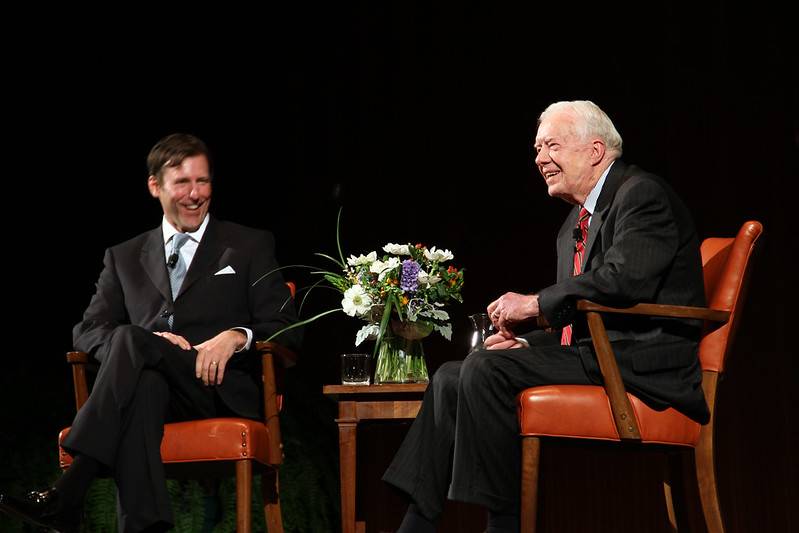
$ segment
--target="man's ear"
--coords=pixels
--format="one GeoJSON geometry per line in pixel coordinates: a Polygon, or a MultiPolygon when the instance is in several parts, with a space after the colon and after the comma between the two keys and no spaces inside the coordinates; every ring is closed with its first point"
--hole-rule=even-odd
{"type": "Polygon", "coordinates": [[[604,159],[606,148],[605,144],[602,140],[596,139],[592,142],[591,161],[592,166],[601,163],[604,159]]]}
{"type": "Polygon", "coordinates": [[[158,198],[160,195],[160,186],[155,176],[151,175],[148,179],[148,189],[150,193],[154,198],[158,198]]]}

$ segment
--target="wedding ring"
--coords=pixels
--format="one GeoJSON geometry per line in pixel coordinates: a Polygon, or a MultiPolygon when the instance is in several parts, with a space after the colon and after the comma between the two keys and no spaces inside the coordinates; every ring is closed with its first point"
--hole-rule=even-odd
{"type": "Polygon", "coordinates": [[[210,365],[211,364],[212,365],[216,365],[219,363],[216,361],[211,361],[210,365]]]}

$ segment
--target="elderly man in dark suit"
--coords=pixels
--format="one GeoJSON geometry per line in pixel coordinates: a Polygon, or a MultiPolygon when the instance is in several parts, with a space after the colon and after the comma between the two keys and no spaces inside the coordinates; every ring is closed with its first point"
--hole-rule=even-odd
{"type": "MultiPolygon", "coordinates": [[[[148,158],[150,194],[159,200],[164,214],[161,226],[107,250],[97,289],[74,334],[74,347],[88,353],[101,364],[93,390],[62,444],[74,458],[74,463],[48,490],[32,492],[23,499],[0,495],[0,509],[25,520],[61,531],[78,531],[81,522],[80,505],[93,477],[110,472],[116,480],[119,506],[119,530],[126,532],[171,530],[172,517],[159,450],[165,422],[225,416],[258,417],[260,373],[254,351],[255,342],[298,322],[289,291],[278,274],[256,281],[277,267],[273,234],[222,221],[209,215],[212,186],[211,156],[206,145],[193,135],[177,134],[166,137],[154,146],[148,158]]],[[[301,342],[301,331],[295,327],[280,335],[279,341],[296,350],[301,342]]]]}
{"type": "MultiPolygon", "coordinates": [[[[557,282],[533,294],[506,293],[487,307],[498,332],[486,341],[487,350],[471,354],[466,360],[445,363],[432,378],[417,418],[383,479],[411,503],[399,532],[432,532],[447,498],[484,506],[488,511],[488,532],[518,531],[520,443],[514,397],[525,388],[546,384],[601,384],[601,375],[586,324],[575,317],[575,300],[588,299],[616,307],[643,302],[704,306],[704,295],[700,243],[688,210],[664,180],[619,160],[623,142],[608,116],[590,101],[554,103],[541,114],[535,143],[537,165],[551,195],[575,205],[557,236],[557,282]],[[516,334],[519,325],[542,314],[555,330],[516,334]]],[[[697,354],[700,325],[671,319],[625,318],[605,321],[624,382],[630,391],[657,408],[674,407],[702,423],[710,417],[701,387],[702,374],[697,354]]]]}

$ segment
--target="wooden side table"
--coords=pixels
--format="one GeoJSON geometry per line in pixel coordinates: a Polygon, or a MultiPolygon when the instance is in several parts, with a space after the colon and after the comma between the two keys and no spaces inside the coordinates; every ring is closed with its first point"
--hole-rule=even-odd
{"type": "Polygon", "coordinates": [[[323,394],[338,397],[338,417],[340,468],[342,518],[342,533],[363,533],[365,529],[365,522],[356,522],[355,512],[356,494],[356,443],[357,425],[362,420],[414,419],[418,413],[427,384],[423,383],[406,384],[344,385],[328,385],[323,387],[323,394]]]}

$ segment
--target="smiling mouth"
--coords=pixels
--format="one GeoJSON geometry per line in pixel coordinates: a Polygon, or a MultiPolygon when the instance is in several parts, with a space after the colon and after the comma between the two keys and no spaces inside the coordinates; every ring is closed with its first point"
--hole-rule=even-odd
{"type": "Polygon", "coordinates": [[[549,172],[545,172],[544,175],[545,179],[548,180],[561,172],[559,171],[551,171],[549,172]]]}

